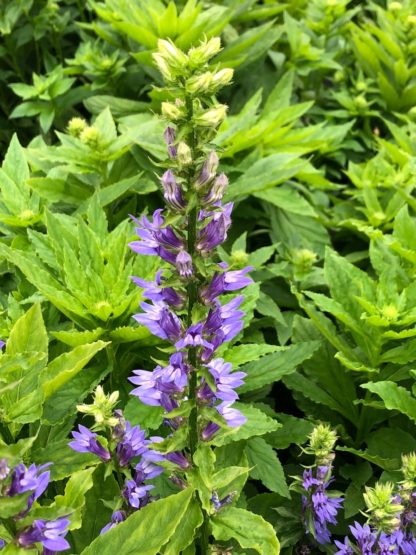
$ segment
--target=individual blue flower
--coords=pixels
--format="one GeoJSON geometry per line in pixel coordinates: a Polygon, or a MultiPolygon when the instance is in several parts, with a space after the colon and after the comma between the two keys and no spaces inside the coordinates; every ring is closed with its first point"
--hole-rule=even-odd
{"type": "Polygon", "coordinates": [[[142,296],[156,303],[163,303],[178,308],[183,308],[185,300],[183,296],[170,287],[163,287],[162,280],[162,276],[163,270],[156,272],[155,281],[147,281],[138,277],[132,276],[132,279],[136,284],[144,289],[142,296]]]}
{"type": "Polygon", "coordinates": [[[176,257],[180,249],[185,248],[184,240],[178,237],[173,230],[171,226],[167,226],[163,227],[165,222],[162,209],[159,209],[154,212],[152,222],[145,215],[139,220],[133,218],[137,224],[136,233],[140,240],[129,243],[130,248],[134,251],[140,254],[160,256],[164,260],[172,264],[175,264],[176,257]]]}
{"type": "Polygon", "coordinates": [[[193,265],[192,258],[187,251],[181,249],[176,257],[175,264],[178,272],[181,277],[186,278],[190,278],[193,273],[193,265]]]}
{"type": "Polygon", "coordinates": [[[147,327],[152,334],[163,339],[173,342],[177,340],[181,336],[182,328],[181,322],[177,315],[172,312],[164,303],[156,303],[152,305],[143,301],[140,305],[144,312],[143,313],[134,315],[134,319],[143,326],[147,327]]]}
{"type": "Polygon", "coordinates": [[[212,213],[203,214],[210,219],[207,224],[198,234],[196,245],[196,249],[203,255],[205,256],[216,247],[225,241],[227,237],[227,232],[231,224],[231,214],[233,206],[233,203],[229,203],[212,213]]]}
{"type": "Polygon", "coordinates": [[[354,552],[349,542],[349,541],[348,537],[345,537],[343,542],[336,540],[334,542],[338,549],[334,555],[354,555],[354,552]]]}
{"type": "Polygon", "coordinates": [[[366,524],[363,526],[359,523],[355,521],[354,525],[350,525],[350,530],[355,539],[357,543],[358,547],[363,555],[372,555],[373,553],[372,549],[376,541],[376,534],[370,530],[370,526],[366,524]]]}
{"type": "Polygon", "coordinates": [[[216,298],[225,292],[230,291],[234,291],[245,287],[253,282],[251,278],[246,277],[245,274],[252,270],[251,265],[241,270],[218,272],[215,273],[210,284],[207,286],[202,288],[199,294],[202,301],[206,304],[210,304],[214,302],[216,298]]]}
{"type": "Polygon", "coordinates": [[[35,547],[36,543],[41,543],[44,548],[43,553],[52,554],[55,552],[63,551],[70,548],[70,545],[65,538],[70,521],[64,517],[53,521],[46,521],[41,519],[35,520],[31,526],[18,534],[17,540],[20,546],[27,548],[35,547]]]}
{"type": "Polygon", "coordinates": [[[221,201],[229,182],[227,177],[224,173],[220,173],[215,179],[211,185],[207,194],[202,198],[204,206],[214,205],[221,201]]]}
{"type": "Polygon", "coordinates": [[[125,487],[122,493],[125,498],[128,502],[130,506],[136,509],[139,509],[148,504],[150,500],[149,491],[155,487],[152,485],[146,485],[141,483],[137,483],[136,480],[127,480],[125,487]]]}
{"type": "Polygon", "coordinates": [[[145,431],[141,429],[139,425],[133,426],[127,421],[125,424],[125,430],[124,435],[117,445],[116,449],[116,453],[121,467],[127,466],[133,458],[143,454],[147,449],[149,441],[145,439],[145,431]]]}
{"type": "Polygon", "coordinates": [[[47,463],[38,467],[34,464],[31,464],[27,469],[23,462],[14,468],[11,475],[11,483],[5,492],[9,496],[13,496],[30,491],[33,492],[28,498],[27,503],[27,511],[31,508],[35,500],[39,498],[44,492],[49,484],[50,476],[50,471],[46,470],[52,463],[47,463]]]}
{"type": "Polygon", "coordinates": [[[238,399],[238,395],[234,390],[244,384],[243,378],[247,375],[243,372],[232,372],[232,364],[224,361],[221,357],[210,361],[206,366],[210,373],[214,379],[216,387],[215,396],[218,399],[229,402],[238,399]]]}
{"type": "Polygon", "coordinates": [[[186,331],[184,335],[180,340],[175,343],[175,347],[178,349],[183,349],[187,347],[194,347],[196,348],[201,347],[212,348],[212,344],[204,338],[203,334],[204,330],[204,326],[202,322],[191,325],[186,331]]]}
{"type": "Polygon", "coordinates": [[[123,511],[116,511],[112,514],[111,519],[111,521],[101,529],[100,534],[100,535],[115,527],[118,524],[126,519],[126,513],[123,511]]]}
{"type": "Polygon", "coordinates": [[[96,438],[98,437],[96,433],[93,432],[84,426],[80,424],[78,427],[79,431],[73,431],[72,435],[75,440],[70,442],[69,445],[73,450],[83,453],[89,452],[99,457],[103,462],[107,462],[111,460],[111,455],[108,450],[101,445],[96,438]]]}

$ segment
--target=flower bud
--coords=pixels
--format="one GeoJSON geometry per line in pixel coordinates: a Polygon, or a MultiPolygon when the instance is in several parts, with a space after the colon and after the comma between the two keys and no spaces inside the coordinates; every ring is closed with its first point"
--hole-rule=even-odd
{"type": "Polygon", "coordinates": [[[172,121],[176,121],[184,117],[185,113],[183,107],[171,102],[162,102],[161,109],[163,116],[172,121]]]}
{"type": "Polygon", "coordinates": [[[69,121],[67,128],[67,132],[71,135],[75,137],[79,137],[81,133],[85,130],[87,126],[87,123],[83,118],[75,117],[69,121]]]}
{"type": "Polygon", "coordinates": [[[403,507],[398,501],[396,496],[392,495],[394,487],[392,483],[387,482],[385,483],[376,483],[375,488],[366,487],[363,495],[367,508],[370,519],[379,532],[392,533],[397,527],[398,520],[397,515],[402,511],[403,507]]]}
{"type": "Polygon", "coordinates": [[[214,181],[211,186],[210,190],[204,198],[204,203],[209,204],[213,204],[221,200],[228,185],[228,180],[227,176],[222,172],[214,181]]]}
{"type": "Polygon", "coordinates": [[[402,6],[402,3],[397,1],[392,1],[388,6],[388,10],[393,11],[397,11],[401,10],[402,6]]]}
{"type": "Polygon", "coordinates": [[[315,427],[309,437],[309,446],[310,450],[315,456],[318,465],[324,465],[333,460],[332,452],[337,439],[336,433],[327,425],[320,424],[315,427]]]}
{"type": "Polygon", "coordinates": [[[237,250],[232,252],[231,256],[231,260],[233,264],[239,267],[246,265],[248,261],[249,257],[248,253],[242,250],[237,250]]]}
{"type": "Polygon", "coordinates": [[[217,168],[218,168],[219,160],[218,156],[215,151],[211,151],[207,159],[204,163],[202,167],[201,172],[195,185],[195,189],[199,190],[211,181],[215,177],[217,168]]]}
{"type": "Polygon", "coordinates": [[[158,53],[153,53],[155,54],[152,54],[153,59],[156,65],[163,77],[167,82],[173,81],[174,79],[174,75],[169,65],[165,59],[162,55],[158,53]]]}
{"type": "Polygon", "coordinates": [[[186,83],[186,90],[191,93],[194,94],[202,92],[207,92],[210,88],[213,81],[213,76],[211,72],[205,72],[205,73],[191,77],[186,83]]]}
{"type": "Polygon", "coordinates": [[[408,24],[415,25],[416,23],[416,15],[412,14],[408,16],[406,20],[408,24]]]}
{"type": "Polygon", "coordinates": [[[113,416],[113,410],[118,401],[119,395],[118,390],[108,395],[105,394],[102,386],[98,386],[95,391],[94,396],[94,401],[91,405],[85,404],[77,405],[77,411],[94,416],[96,424],[100,426],[115,426],[119,423],[119,419],[113,416]]]}
{"type": "Polygon", "coordinates": [[[225,68],[213,74],[212,84],[217,88],[228,85],[231,81],[232,80],[234,71],[230,68],[225,68]]]}
{"type": "Polygon", "coordinates": [[[190,64],[195,67],[204,64],[208,61],[214,56],[221,50],[221,42],[218,37],[214,37],[207,41],[203,41],[200,46],[190,49],[188,53],[190,64]]]}
{"type": "Polygon", "coordinates": [[[93,149],[98,147],[100,135],[99,130],[93,126],[88,126],[81,132],[79,137],[82,143],[86,144],[88,146],[93,149]]]}
{"type": "Polygon", "coordinates": [[[8,465],[8,461],[6,459],[2,458],[1,460],[0,458],[0,480],[2,480],[6,479],[10,472],[10,469],[8,465]]]}
{"type": "Polygon", "coordinates": [[[181,189],[177,183],[173,173],[169,168],[163,175],[161,180],[162,186],[164,190],[164,196],[166,200],[173,208],[177,210],[181,210],[185,207],[185,203],[183,198],[181,189]]]}
{"type": "Polygon", "coordinates": [[[180,165],[186,166],[192,163],[192,158],[191,151],[190,147],[184,142],[182,141],[178,144],[177,149],[177,159],[180,165]]]}
{"type": "Polygon", "coordinates": [[[177,154],[177,149],[174,145],[176,138],[176,133],[174,129],[172,127],[168,126],[165,131],[164,134],[164,139],[168,147],[168,152],[170,157],[172,158],[176,158],[177,154]]]}
{"type": "Polygon", "coordinates": [[[176,258],[175,264],[177,269],[180,276],[188,278],[192,276],[193,271],[192,258],[186,250],[181,250],[176,258]]]}
{"type": "Polygon", "coordinates": [[[312,267],[317,260],[317,254],[309,249],[293,249],[290,254],[292,261],[295,267],[296,272],[301,275],[309,273],[312,267]]]}
{"type": "Polygon", "coordinates": [[[200,126],[205,127],[217,127],[224,120],[226,116],[227,106],[219,104],[209,109],[198,114],[193,118],[195,123],[200,126]]]}
{"type": "Polygon", "coordinates": [[[158,53],[163,57],[170,68],[177,69],[181,69],[185,67],[188,62],[188,58],[186,54],[176,47],[174,43],[170,40],[158,39],[158,53]]]}

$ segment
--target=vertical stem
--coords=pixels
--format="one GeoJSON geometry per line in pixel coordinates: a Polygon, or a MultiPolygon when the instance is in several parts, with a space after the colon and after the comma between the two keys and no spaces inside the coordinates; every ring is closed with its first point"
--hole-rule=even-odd
{"type": "MultiPolygon", "coordinates": [[[[189,416],[189,447],[192,457],[197,449],[199,437],[198,430],[198,412],[196,395],[197,383],[197,354],[195,348],[190,348],[188,352],[190,367],[189,398],[196,402],[189,416]]],[[[199,208],[197,201],[188,214],[187,235],[187,251],[194,260],[195,254],[195,247],[197,235],[197,225],[199,208]]],[[[201,528],[199,541],[196,546],[196,555],[207,555],[209,542],[208,525],[208,516],[201,506],[204,519],[201,528]]],[[[198,293],[198,279],[191,280],[188,286],[188,295],[187,326],[189,327],[192,323],[192,313],[194,305],[197,301],[198,293]]],[[[188,137],[193,161],[195,158],[195,135],[192,127],[188,137]]],[[[186,103],[189,124],[192,126],[193,107],[192,99],[187,96],[186,103]]],[[[188,191],[192,191],[192,185],[195,174],[195,170],[191,167],[188,172],[188,191]]],[[[190,202],[194,202],[193,197],[190,202]]]]}

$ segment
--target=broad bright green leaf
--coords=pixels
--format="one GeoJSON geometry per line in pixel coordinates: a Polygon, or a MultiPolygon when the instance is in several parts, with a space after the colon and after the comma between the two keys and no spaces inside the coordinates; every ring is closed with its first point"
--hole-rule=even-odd
{"type": "Polygon", "coordinates": [[[260,516],[240,508],[230,507],[226,507],[211,519],[213,534],[217,540],[226,540],[234,539],[239,543],[242,548],[247,548],[255,550],[260,555],[278,555],[280,551],[279,542],[273,527],[260,516]]]}
{"type": "Polygon", "coordinates": [[[119,555],[157,555],[161,549],[170,539],[186,514],[193,495],[192,489],[188,488],[179,493],[154,502],[129,516],[126,521],[119,524],[104,535],[98,537],[83,551],[81,555],[114,555],[115,552],[119,555]]]}
{"type": "Polygon", "coordinates": [[[234,368],[236,368],[248,362],[257,360],[270,353],[278,351],[280,348],[279,346],[264,344],[244,344],[229,348],[224,354],[226,361],[232,363],[234,368]]]}
{"type": "Polygon", "coordinates": [[[256,437],[248,440],[246,448],[246,452],[251,469],[250,472],[251,477],[260,480],[268,489],[285,497],[290,497],[289,491],[282,466],[274,449],[262,438],[256,437]]]}
{"type": "Polygon", "coordinates": [[[194,497],[189,504],[186,512],[168,543],[163,551],[163,555],[177,555],[180,553],[192,543],[197,530],[203,524],[203,515],[198,503],[194,497]]]}
{"type": "Polygon", "coordinates": [[[300,195],[299,192],[294,189],[284,186],[280,187],[277,187],[254,193],[255,197],[275,205],[277,207],[301,216],[309,216],[316,217],[316,213],[312,207],[305,198],[300,195]]]}
{"type": "Polygon", "coordinates": [[[85,502],[86,493],[93,487],[93,475],[95,468],[93,467],[73,473],[66,484],[64,495],[60,495],[55,498],[55,504],[58,509],[63,508],[70,511],[71,516],[70,521],[70,530],[81,528],[82,512],[85,502]]]}
{"type": "Polygon", "coordinates": [[[6,347],[6,353],[12,355],[28,352],[33,351],[31,352],[47,353],[48,345],[48,340],[41,309],[39,304],[35,304],[14,324],[8,341],[6,347]]]}
{"type": "Polygon", "coordinates": [[[385,408],[392,410],[396,410],[402,413],[415,422],[416,422],[416,400],[409,391],[393,382],[389,381],[381,381],[379,382],[371,382],[361,385],[361,387],[366,389],[379,396],[383,401],[385,408]]]}
{"type": "Polygon", "coordinates": [[[42,385],[43,390],[46,398],[50,397],[53,393],[59,389],[75,376],[91,359],[94,355],[105,347],[109,342],[98,341],[97,342],[78,346],[71,351],[61,355],[52,361],[48,366],[42,385]]]}
{"type": "Polygon", "coordinates": [[[317,341],[310,341],[291,345],[288,347],[281,347],[277,352],[269,354],[256,361],[249,363],[241,368],[247,375],[245,379],[245,384],[238,389],[242,393],[255,390],[279,380],[284,376],[293,373],[298,365],[312,356],[318,348],[321,342],[317,341]]]}

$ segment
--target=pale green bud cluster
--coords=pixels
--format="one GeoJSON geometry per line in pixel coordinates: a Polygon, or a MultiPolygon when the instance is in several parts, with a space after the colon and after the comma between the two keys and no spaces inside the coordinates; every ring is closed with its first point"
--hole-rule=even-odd
{"type": "Polygon", "coordinates": [[[402,467],[401,469],[403,474],[404,480],[400,482],[401,487],[400,492],[401,499],[405,502],[409,502],[416,487],[416,453],[411,453],[402,455],[402,467]]]}
{"type": "Polygon", "coordinates": [[[99,130],[93,126],[88,126],[80,133],[79,138],[81,142],[88,146],[92,149],[96,149],[99,146],[100,136],[99,130]]]}
{"type": "Polygon", "coordinates": [[[177,146],[177,157],[178,163],[184,166],[189,166],[192,162],[192,156],[190,147],[184,142],[180,141],[177,146]]]}
{"type": "Polygon", "coordinates": [[[82,118],[78,117],[73,117],[68,123],[67,128],[67,132],[71,135],[75,137],[80,137],[81,134],[88,126],[87,122],[82,118]]]}
{"type": "Polygon", "coordinates": [[[376,483],[375,488],[366,487],[365,492],[363,495],[370,521],[379,532],[391,533],[400,526],[400,522],[399,513],[403,510],[403,506],[397,502],[397,499],[394,495],[394,487],[392,483],[388,482],[384,483],[376,483]]]}
{"type": "Polygon", "coordinates": [[[171,92],[179,97],[173,102],[162,102],[161,111],[164,118],[176,124],[185,123],[188,113],[187,107],[183,101],[184,94],[194,102],[192,118],[194,125],[204,128],[216,129],[226,117],[227,106],[215,103],[213,96],[220,88],[230,83],[233,77],[233,70],[229,68],[210,67],[207,62],[221,50],[220,39],[216,37],[202,41],[199,46],[193,47],[186,54],[177,48],[173,42],[161,39],[158,42],[158,51],[153,54],[154,61],[165,80],[171,88],[171,92]]]}
{"type": "Polygon", "coordinates": [[[293,249],[290,253],[290,257],[293,264],[295,268],[295,277],[299,278],[303,277],[309,273],[313,266],[317,261],[317,254],[309,249],[293,249]]]}
{"type": "Polygon", "coordinates": [[[107,427],[105,426],[113,427],[118,424],[119,420],[113,416],[114,409],[117,404],[120,392],[116,391],[106,396],[102,387],[98,386],[94,393],[94,401],[91,405],[85,404],[77,405],[77,411],[90,415],[94,417],[97,427],[107,427]]]}
{"type": "Polygon", "coordinates": [[[317,465],[330,465],[334,457],[333,451],[337,438],[336,434],[328,425],[320,424],[314,428],[309,437],[309,445],[305,452],[312,453],[315,457],[317,465]]]}

